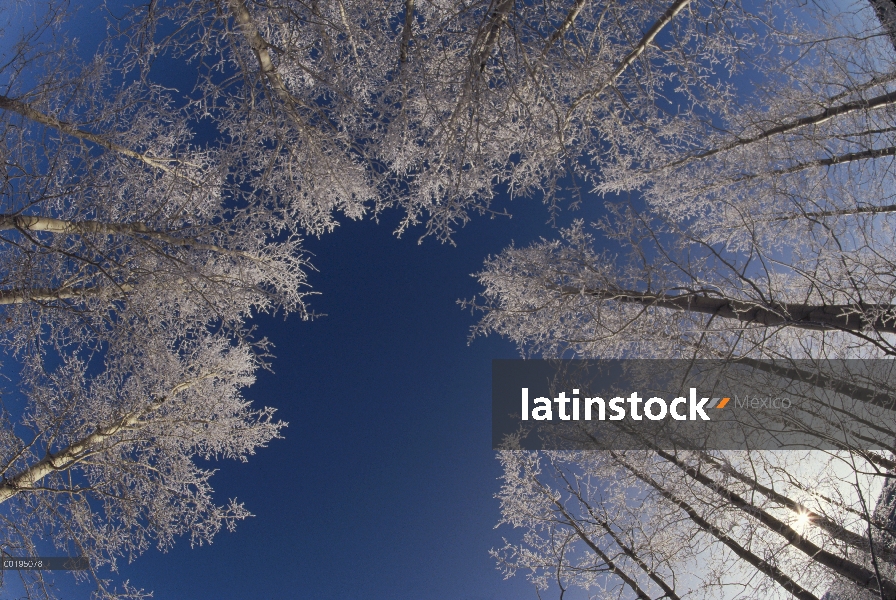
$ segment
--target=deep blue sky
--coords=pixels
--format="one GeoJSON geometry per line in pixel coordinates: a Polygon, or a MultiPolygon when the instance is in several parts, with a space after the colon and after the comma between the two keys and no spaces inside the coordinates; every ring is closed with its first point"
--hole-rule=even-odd
{"type": "MultiPolygon", "coordinates": [[[[392,233],[400,215],[388,212],[380,223],[347,221],[331,234],[305,241],[317,271],[310,274],[312,289],[322,295],[310,298],[311,308],[327,316],[305,323],[300,318],[258,317],[258,334],[275,342],[274,374],[264,372],[245,394],[259,405],[276,406],[279,418],[289,422],[284,439],[274,441],[245,464],[222,462],[212,481],[219,503],[236,496],[256,515],[230,533],[222,531],[211,546],[191,549],[183,538],[167,554],[152,549],[112,577],[155,592],[156,599],[297,598],[369,599],[459,599],[468,600],[537,598],[533,588],[521,575],[506,582],[487,552],[519,534],[508,527],[493,529],[500,517],[498,500],[500,467],[491,448],[491,359],[519,357],[513,345],[498,338],[480,339],[468,346],[469,329],[477,319],[455,302],[475,295],[480,287],[470,274],[481,269],[485,256],[498,253],[512,241],[524,246],[541,235],[553,237],[546,208],[535,200],[498,201],[510,207],[513,219],[479,217],[456,234],[457,248],[429,239],[418,246],[419,228],[398,239],[392,233]]],[[[80,39],[79,48],[85,57],[103,40],[103,13],[81,9],[70,28],[80,39]]],[[[93,586],[73,585],[70,575],[58,574],[62,598],[87,598],[93,586]]],[[[560,215],[566,224],[575,216],[593,219],[601,203],[595,200],[588,211],[560,215]]],[[[167,73],[175,81],[189,73],[167,73]]]]}
{"type": "Polygon", "coordinates": [[[307,240],[319,272],[312,274],[313,307],[328,316],[306,323],[297,318],[259,318],[259,332],[276,343],[275,374],[263,373],[247,394],[260,404],[278,407],[278,416],[290,423],[283,440],[275,441],[246,464],[224,463],[212,482],[220,499],[238,497],[256,516],[231,533],[221,533],[211,547],[191,549],[183,542],[166,555],[152,550],[121,573],[135,585],[155,590],[155,598],[194,598],[485,599],[537,598],[522,576],[504,582],[487,550],[502,545],[502,536],[518,536],[509,526],[496,530],[500,467],[491,448],[491,358],[517,358],[515,347],[499,338],[479,339],[467,346],[468,331],[475,319],[456,305],[457,298],[470,297],[480,289],[470,274],[480,269],[485,255],[498,252],[512,240],[525,244],[540,234],[551,235],[545,208],[533,201],[514,201],[511,206],[518,214],[512,219],[476,219],[456,236],[457,248],[428,240],[418,247],[415,236],[396,240],[390,223],[350,222],[318,240],[307,240]]]}

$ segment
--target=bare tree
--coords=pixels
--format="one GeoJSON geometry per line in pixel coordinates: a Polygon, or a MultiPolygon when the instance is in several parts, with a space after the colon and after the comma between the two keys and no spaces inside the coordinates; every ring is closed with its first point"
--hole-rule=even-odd
{"type": "Polygon", "coordinates": [[[834,580],[844,582],[850,598],[877,598],[891,595],[893,571],[891,562],[871,560],[867,543],[863,550],[828,533],[842,530],[858,544],[868,513],[861,511],[864,487],[837,477],[849,477],[850,469],[837,464],[842,457],[823,460],[810,453],[729,453],[724,457],[704,452],[659,455],[650,451],[597,451],[535,453],[509,450],[500,453],[505,472],[501,494],[503,522],[527,529],[522,539],[494,553],[509,574],[526,569],[540,588],[586,588],[598,597],[678,598],[695,597],[794,597],[808,599],[820,597],[834,580]],[[799,513],[756,491],[761,481],[776,490],[768,494],[781,500],[785,489],[801,498],[799,513]]]}
{"type": "Polygon", "coordinates": [[[497,332],[518,342],[525,352],[561,356],[568,351],[580,357],[687,357],[720,358],[732,356],[815,358],[818,346],[825,349],[825,358],[888,356],[893,353],[891,286],[859,287],[848,270],[828,271],[811,264],[788,264],[757,253],[745,256],[722,250],[660,220],[647,221],[644,215],[628,211],[605,226],[618,238],[624,235],[633,242],[624,256],[594,249],[595,238],[580,223],[563,232],[563,241],[543,241],[526,248],[509,248],[489,261],[478,277],[485,287],[481,307],[486,312],[475,332],[497,332]]]}
{"type": "Polygon", "coordinates": [[[237,201],[227,194],[226,171],[216,152],[196,148],[189,142],[192,135],[182,115],[168,106],[166,97],[132,87],[117,91],[105,87],[107,76],[100,68],[67,73],[51,70],[46,81],[27,91],[8,90],[0,99],[4,139],[3,208],[0,218],[0,250],[4,255],[0,286],[0,303],[6,306],[5,343],[17,351],[32,343],[92,346],[118,329],[116,314],[123,309],[148,321],[156,320],[174,340],[215,320],[239,330],[244,316],[254,310],[303,310],[304,263],[298,237],[277,220],[277,207],[261,198],[252,203],[237,201]],[[34,332],[45,326],[50,328],[39,335],[34,332]]]}
{"type": "Polygon", "coordinates": [[[514,195],[537,195],[554,205],[572,184],[581,201],[581,188],[599,180],[593,162],[621,164],[629,155],[629,144],[646,145],[654,125],[669,131],[681,126],[667,120],[663,107],[667,85],[678,85],[683,105],[724,104],[729,98],[726,85],[707,77],[705,67],[695,65],[694,56],[728,74],[753,60],[742,49],[775,29],[774,19],[762,9],[754,11],[738,3],[646,2],[630,3],[575,1],[535,5],[517,2],[393,2],[375,5],[355,1],[262,3],[237,0],[216,7],[202,3],[159,2],[120,24],[130,51],[122,65],[139,68],[148,79],[153,53],[194,56],[200,70],[193,108],[227,133],[230,156],[246,165],[245,172],[262,174],[251,186],[280,198],[307,230],[316,233],[335,227],[334,210],[353,218],[399,205],[406,215],[397,231],[425,221],[427,233],[444,239],[473,212],[490,212],[495,193],[505,187],[514,195]],[[170,20],[184,35],[163,36],[156,31],[170,20]]]}
{"type": "MultiPolygon", "coordinates": [[[[63,44],[41,46],[32,40],[18,46],[2,72],[6,79],[0,101],[2,204],[0,211],[0,339],[10,388],[24,400],[24,410],[0,415],[0,552],[14,556],[37,556],[49,550],[87,558],[90,570],[77,576],[93,578],[97,598],[144,598],[143,591],[108,582],[103,570],[136,557],[153,544],[165,550],[181,535],[200,545],[249,514],[239,502],[216,503],[209,480],[213,472],[199,465],[197,459],[243,459],[278,436],[285,424],[273,419],[271,408],[253,409],[241,395],[267,358],[268,343],[254,340],[246,321],[254,311],[304,312],[305,263],[295,230],[277,219],[278,207],[264,197],[232,196],[221,152],[194,146],[186,116],[159,89],[136,84],[118,88],[103,56],[85,66],[69,56],[63,44]]],[[[40,572],[22,577],[28,597],[54,596],[40,572]]]]}
{"type": "MultiPolygon", "coordinates": [[[[230,529],[250,512],[234,499],[222,506],[215,501],[209,479],[214,472],[197,464],[197,459],[229,458],[243,460],[278,435],[284,423],[272,419],[273,408],[251,409],[240,390],[252,383],[258,364],[255,350],[247,344],[236,345],[224,335],[207,335],[184,341],[175,347],[146,332],[127,341],[119,338],[99,363],[68,356],[58,368],[48,372],[35,358],[27,361],[21,393],[27,398],[29,410],[17,423],[4,411],[0,440],[0,550],[7,556],[41,556],[51,551],[86,558],[90,569],[76,576],[95,580],[97,598],[139,598],[147,595],[127,585],[115,586],[102,574],[105,567],[116,571],[118,560],[131,560],[152,546],[165,550],[180,536],[188,536],[192,545],[208,543],[223,526],[230,529]]],[[[40,572],[23,574],[26,591],[35,597],[49,596],[40,572]]]]}
{"type": "Polygon", "coordinates": [[[871,4],[857,4],[846,10],[821,4],[792,16],[806,23],[788,28],[791,38],[769,38],[759,47],[787,57],[778,63],[768,61],[737,83],[743,92],[724,104],[713,104],[691,111],[682,110],[652,128],[655,144],[629,145],[630,159],[604,164],[598,191],[636,193],[649,207],[687,233],[696,244],[708,244],[721,251],[749,255],[768,262],[786,262],[784,269],[796,267],[817,280],[814,284],[822,295],[836,295],[826,280],[848,272],[852,298],[865,294],[864,302],[875,303],[871,296],[893,285],[880,275],[888,269],[893,257],[886,245],[892,222],[893,101],[894,56],[891,42],[877,34],[882,29],[871,4]]]}
{"type": "MultiPolygon", "coordinates": [[[[509,248],[489,261],[478,276],[485,289],[481,299],[466,304],[485,312],[474,334],[497,332],[517,342],[524,354],[532,356],[598,358],[711,358],[735,361],[766,359],[891,357],[894,350],[894,259],[888,233],[892,228],[889,122],[891,58],[880,44],[834,16],[820,31],[791,30],[806,50],[782,71],[757,85],[756,101],[706,106],[635,126],[654,131],[653,144],[629,144],[630,160],[604,163],[600,192],[635,191],[640,197],[613,207],[592,237],[580,222],[562,233],[562,239],[509,248]],[[616,254],[599,248],[616,243],[616,254]]],[[[595,445],[593,452],[534,454],[502,452],[506,484],[501,493],[505,522],[525,528],[523,539],[495,553],[510,572],[528,568],[539,585],[576,586],[629,597],[716,597],[736,589],[743,597],[889,598],[896,592],[892,567],[892,454],[844,446],[834,451],[795,456],[765,452],[672,453],[659,447],[627,453],[595,445]],[[668,527],[643,530],[654,518],[668,527]]]]}

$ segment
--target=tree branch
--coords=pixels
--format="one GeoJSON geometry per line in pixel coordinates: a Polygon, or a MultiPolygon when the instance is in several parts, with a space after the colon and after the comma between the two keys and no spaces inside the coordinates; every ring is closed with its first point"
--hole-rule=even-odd
{"type": "Polygon", "coordinates": [[[804,218],[810,219],[827,217],[846,216],[865,214],[880,214],[896,212],[896,204],[890,204],[881,206],[871,206],[842,209],[823,211],[809,211],[791,215],[767,218],[768,221],[783,221],[804,218]]]}
{"type": "Polygon", "coordinates": [[[852,113],[861,110],[871,110],[888,106],[896,103],[896,90],[867,100],[862,99],[849,102],[834,107],[828,108],[814,115],[808,115],[763,131],[751,137],[741,138],[729,143],[692,156],[685,157],[663,166],[662,169],[668,169],[713,156],[713,155],[764,140],[779,134],[789,133],[805,126],[821,124],[836,117],[852,113]]]}
{"type": "Polygon", "coordinates": [[[245,0],[229,0],[230,9],[244,37],[257,58],[261,72],[267,80],[277,96],[286,106],[291,115],[302,126],[302,121],[295,112],[293,108],[295,100],[289,92],[274,65],[268,48],[269,44],[260,34],[248,8],[245,0]]]}
{"type": "Polygon", "coordinates": [[[350,26],[342,0],[337,0],[339,8],[341,20],[346,30],[346,34],[352,50],[353,56],[355,60],[356,68],[360,68],[360,62],[356,44],[350,26]]]}
{"type": "Polygon", "coordinates": [[[5,502],[20,492],[33,489],[36,484],[51,473],[68,469],[80,461],[87,452],[124,430],[135,426],[143,418],[159,409],[174,396],[201,381],[217,377],[217,373],[209,373],[177,385],[167,394],[155,400],[143,408],[129,413],[105,427],[99,427],[93,433],[71,444],[58,452],[52,454],[48,452],[44,458],[12,477],[4,480],[0,485],[0,503],[5,502]]]}
{"type": "Polygon", "coordinates": [[[478,68],[480,73],[485,71],[488,59],[500,35],[500,31],[507,19],[507,16],[515,4],[515,0],[500,0],[494,11],[487,25],[488,33],[485,41],[480,49],[473,56],[473,65],[478,68]]]}
{"type": "Polygon", "coordinates": [[[805,162],[785,168],[777,169],[763,173],[754,173],[738,176],[731,179],[727,182],[736,183],[762,177],[778,175],[788,175],[812,168],[830,166],[862,160],[873,159],[888,156],[896,156],[896,147],[891,146],[886,148],[876,149],[869,149],[864,151],[847,153],[822,159],[818,159],[805,162]]]}
{"type": "Polygon", "coordinates": [[[569,12],[564,20],[560,25],[549,37],[543,50],[542,55],[545,55],[553,44],[557,42],[573,24],[577,16],[588,1],[589,0],[576,0],[574,5],[569,12]]]}
{"type": "Polygon", "coordinates": [[[43,125],[50,127],[73,137],[91,142],[116,153],[133,158],[152,167],[177,176],[197,185],[199,184],[192,179],[183,175],[170,165],[184,164],[179,159],[169,158],[158,158],[150,156],[144,153],[140,153],[110,141],[103,136],[79,129],[71,124],[40,112],[31,106],[16,99],[0,95],[0,109],[11,111],[43,125]]]}
{"type": "Polygon", "coordinates": [[[581,95],[569,106],[567,121],[581,103],[588,99],[597,97],[611,85],[647,48],[661,31],[689,4],[692,0],[676,0],[659,18],[641,39],[631,52],[622,60],[608,77],[596,88],[581,95]]]}

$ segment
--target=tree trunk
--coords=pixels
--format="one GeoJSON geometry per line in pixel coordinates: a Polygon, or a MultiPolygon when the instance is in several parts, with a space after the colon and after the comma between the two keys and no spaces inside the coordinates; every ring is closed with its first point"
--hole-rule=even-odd
{"type": "MultiPolygon", "coordinates": [[[[34,288],[22,290],[0,290],[0,305],[23,304],[27,302],[50,302],[58,300],[81,299],[86,297],[99,295],[104,289],[99,287],[64,287],[59,289],[43,288],[34,288]]],[[[135,286],[128,284],[118,284],[117,288],[122,294],[133,290],[135,286]]]]}
{"type": "Polygon", "coordinates": [[[896,2],[893,0],[868,0],[874,9],[881,24],[892,45],[896,48],[896,2]]]}
{"type": "Polygon", "coordinates": [[[413,34],[413,22],[415,7],[415,0],[406,0],[405,7],[405,19],[402,34],[402,38],[400,52],[400,62],[405,63],[408,58],[408,47],[413,34]]]}
{"type": "Polygon", "coordinates": [[[131,412],[105,427],[99,427],[91,434],[73,443],[56,453],[48,452],[44,458],[10,478],[4,478],[0,486],[0,503],[5,502],[20,492],[33,489],[36,484],[51,473],[68,469],[89,454],[90,449],[112,437],[123,430],[134,427],[143,418],[162,407],[171,398],[201,381],[217,377],[217,373],[209,373],[175,386],[169,393],[139,410],[131,412]]]}
{"type": "Polygon", "coordinates": [[[198,250],[205,250],[224,255],[237,256],[255,261],[264,262],[263,258],[247,252],[228,249],[217,245],[200,242],[192,238],[179,238],[163,231],[155,230],[140,222],[128,223],[112,223],[89,220],[81,221],[70,221],[47,217],[15,215],[0,215],[0,230],[41,231],[63,234],[76,235],[94,234],[143,236],[157,240],[176,247],[188,247],[198,250]]]}
{"type": "Polygon", "coordinates": [[[488,33],[484,42],[478,52],[474,53],[473,64],[481,74],[486,68],[488,59],[498,40],[501,30],[507,19],[508,15],[515,4],[515,0],[499,0],[487,26],[488,33]]]}
{"type": "Polygon", "coordinates": [[[638,304],[706,314],[770,327],[784,326],[823,331],[829,330],[862,331],[868,329],[882,333],[896,333],[896,305],[882,304],[809,305],[790,303],[773,303],[765,306],[749,301],[712,297],[690,293],[677,295],[626,290],[615,291],[567,286],[547,286],[561,292],[562,296],[588,295],[599,299],[638,304]],[[865,314],[872,311],[883,313],[870,319],[865,314]]]}

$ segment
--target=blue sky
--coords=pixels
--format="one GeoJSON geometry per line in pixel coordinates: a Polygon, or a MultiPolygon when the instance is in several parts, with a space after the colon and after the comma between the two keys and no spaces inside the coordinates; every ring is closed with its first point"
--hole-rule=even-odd
{"type": "Polygon", "coordinates": [[[259,333],[275,342],[274,374],[264,373],[246,395],[260,404],[278,407],[278,416],[290,423],[283,440],[275,441],[246,464],[222,463],[213,481],[219,499],[238,497],[257,516],[238,525],[236,533],[221,533],[211,547],[191,549],[184,542],[166,554],[152,550],[121,572],[133,585],[155,590],[155,598],[363,598],[418,599],[454,598],[470,600],[536,598],[534,590],[521,576],[505,582],[487,551],[518,533],[509,527],[493,529],[499,518],[498,492],[500,469],[491,446],[491,358],[517,358],[513,345],[497,338],[479,339],[467,346],[468,331],[475,319],[455,303],[458,298],[470,298],[479,288],[470,274],[479,269],[486,254],[498,252],[510,242],[527,243],[540,234],[551,235],[543,205],[530,201],[513,201],[514,219],[476,219],[456,236],[457,248],[427,240],[419,247],[414,236],[396,240],[390,223],[348,222],[332,234],[306,242],[318,271],[310,279],[319,295],[311,299],[313,308],[328,315],[313,321],[264,317],[258,319],[259,333]]]}

